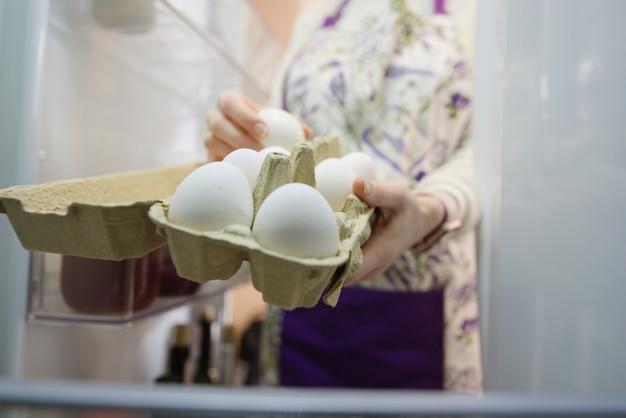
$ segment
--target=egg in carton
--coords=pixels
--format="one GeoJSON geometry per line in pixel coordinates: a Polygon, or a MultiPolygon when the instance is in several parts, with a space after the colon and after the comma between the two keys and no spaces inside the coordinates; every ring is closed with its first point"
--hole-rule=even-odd
{"type": "MultiPolygon", "coordinates": [[[[240,225],[231,225],[219,231],[201,231],[168,221],[168,209],[173,197],[157,202],[150,208],[149,216],[157,226],[157,232],[166,238],[178,274],[190,280],[204,283],[210,280],[227,280],[237,272],[244,261],[249,261],[252,284],[262,295],[265,302],[286,309],[315,306],[321,298],[327,305],[336,306],[345,279],[355,272],[362,263],[361,245],[369,238],[374,211],[352,193],[347,198],[342,210],[334,214],[339,230],[339,249],[336,255],[323,258],[304,258],[287,255],[265,248],[252,235],[251,228],[240,225]]],[[[339,156],[339,146],[337,137],[317,137],[309,141],[296,145],[290,156],[278,153],[270,153],[265,158],[253,190],[254,209],[255,213],[268,195],[282,185],[294,182],[315,186],[315,166],[323,159],[339,156]]]]}

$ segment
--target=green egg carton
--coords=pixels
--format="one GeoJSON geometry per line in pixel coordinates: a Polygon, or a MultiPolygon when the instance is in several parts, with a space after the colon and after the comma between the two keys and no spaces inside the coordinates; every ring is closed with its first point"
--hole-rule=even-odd
{"type": "Polygon", "coordinates": [[[164,237],[158,234],[148,215],[149,208],[158,201],[171,195],[182,180],[201,163],[142,170],[30,185],[18,185],[0,191],[0,213],[6,214],[22,246],[27,250],[110,260],[120,260],[141,257],[166,244],[164,237]]]}
{"type": "MultiPolygon", "coordinates": [[[[244,261],[249,262],[253,286],[261,293],[265,302],[289,310],[301,307],[313,307],[322,298],[326,304],[333,306],[337,304],[343,283],[362,263],[361,245],[369,238],[374,210],[354,195],[350,195],[341,211],[335,213],[340,232],[340,248],[335,256],[324,258],[302,258],[285,255],[262,247],[252,236],[250,228],[238,225],[228,227],[220,231],[202,232],[168,222],[167,213],[171,197],[155,203],[149,210],[149,216],[157,226],[157,233],[165,237],[179,275],[190,280],[204,283],[210,280],[227,280],[238,270],[244,261]]],[[[316,163],[326,158],[339,156],[338,140],[334,137],[319,137],[294,147],[291,157],[275,153],[266,156],[253,191],[255,213],[265,198],[275,189],[290,182],[300,182],[315,187],[314,170],[316,163]]]]}

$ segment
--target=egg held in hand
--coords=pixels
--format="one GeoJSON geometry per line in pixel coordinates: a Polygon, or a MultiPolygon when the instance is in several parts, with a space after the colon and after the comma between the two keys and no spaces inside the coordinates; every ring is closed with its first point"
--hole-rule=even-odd
{"type": "Polygon", "coordinates": [[[352,187],[353,183],[356,178],[356,174],[346,161],[338,158],[327,158],[319,163],[315,168],[315,187],[324,197],[328,202],[334,211],[340,211],[342,208],[349,194],[352,193],[352,187]]]}
{"type": "Polygon", "coordinates": [[[324,258],[337,255],[340,243],[339,228],[332,209],[322,195],[314,188],[302,183],[290,183],[279,187],[269,194],[259,208],[252,229],[253,236],[259,244],[268,249],[283,254],[303,258],[324,258]]]}
{"type": "Polygon", "coordinates": [[[253,198],[247,178],[238,168],[231,164],[223,162],[212,162],[203,165],[192,171],[178,186],[172,198],[168,212],[168,220],[179,225],[202,231],[215,231],[222,230],[227,226],[236,224],[250,227],[253,219],[253,198]]]}
{"type": "Polygon", "coordinates": [[[305,134],[302,126],[295,116],[288,112],[279,108],[266,108],[259,111],[258,116],[267,124],[268,130],[268,135],[263,141],[264,147],[276,146],[284,148],[290,152],[296,144],[305,140],[305,134]]]}

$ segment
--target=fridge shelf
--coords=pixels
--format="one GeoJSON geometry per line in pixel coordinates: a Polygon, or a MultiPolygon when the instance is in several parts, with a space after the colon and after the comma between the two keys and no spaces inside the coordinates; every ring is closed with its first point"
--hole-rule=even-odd
{"type": "Polygon", "coordinates": [[[119,326],[130,325],[142,320],[159,315],[176,308],[205,302],[210,299],[221,296],[231,288],[249,280],[249,270],[247,262],[228,280],[212,280],[205,283],[192,282],[176,275],[170,260],[162,256],[167,253],[167,247],[163,247],[143,258],[118,261],[110,260],[99,260],[48,253],[31,252],[30,298],[27,317],[29,321],[55,323],[64,323],[119,326]],[[155,260],[160,258],[161,268],[155,270],[155,260]]]}
{"type": "Polygon", "coordinates": [[[91,54],[98,54],[115,62],[121,67],[160,88],[191,103],[205,102],[213,93],[215,86],[207,82],[210,74],[223,75],[226,79],[234,74],[260,97],[268,97],[268,87],[251,72],[245,61],[244,47],[239,44],[245,36],[244,25],[230,25],[226,22],[229,9],[239,8],[242,21],[249,21],[258,26],[260,19],[253,10],[242,1],[215,0],[206,2],[203,6],[203,14],[198,14],[197,8],[188,11],[189,5],[177,0],[64,0],[55,2],[52,6],[50,16],[50,29],[71,40],[76,48],[84,48],[91,54]]]}
{"type": "Polygon", "coordinates": [[[267,63],[255,64],[248,50],[252,29],[272,57],[278,56],[280,48],[255,11],[245,0],[211,0],[194,3],[186,0],[57,0],[50,2],[42,54],[42,72],[39,84],[38,148],[37,178],[34,185],[19,185],[0,191],[0,213],[5,213],[21,243],[31,256],[28,320],[50,322],[123,325],[221,295],[246,273],[236,273],[234,278],[201,284],[178,278],[185,283],[195,283],[182,294],[161,287],[150,267],[151,254],[166,244],[147,215],[148,208],[157,201],[171,195],[179,181],[204,158],[205,114],[223,90],[241,89],[262,102],[267,99],[270,82],[257,67],[270,68],[267,63]]]}

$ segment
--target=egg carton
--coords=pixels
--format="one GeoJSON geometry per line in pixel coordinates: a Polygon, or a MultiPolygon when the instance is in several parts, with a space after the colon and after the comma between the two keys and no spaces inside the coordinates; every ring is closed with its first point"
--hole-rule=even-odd
{"type": "Polygon", "coordinates": [[[149,208],[158,201],[173,194],[178,184],[201,163],[196,163],[169,167],[143,170],[59,181],[36,185],[18,185],[0,191],[0,213],[6,214],[22,246],[27,250],[108,260],[122,260],[141,257],[166,244],[165,238],[158,234],[148,215],[149,208]]]}
{"type": "MultiPolygon", "coordinates": [[[[345,279],[355,272],[362,263],[361,245],[369,238],[374,211],[355,195],[349,195],[341,211],[335,213],[340,233],[340,248],[335,256],[324,258],[300,258],[279,253],[263,247],[254,239],[250,228],[240,225],[229,226],[220,231],[200,231],[169,222],[167,215],[171,197],[156,203],[149,209],[149,216],[157,226],[157,232],[166,238],[178,275],[202,283],[211,280],[227,280],[238,270],[244,261],[249,261],[252,284],[262,295],[265,302],[288,310],[300,307],[311,307],[317,304],[321,298],[327,305],[336,306],[345,279]]],[[[300,182],[315,187],[314,166],[325,158],[340,156],[337,137],[318,137],[306,142],[296,145],[289,156],[272,152],[265,158],[253,190],[255,214],[263,201],[273,190],[287,183],[300,182]]]]}

